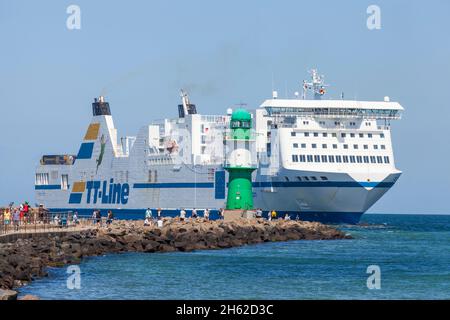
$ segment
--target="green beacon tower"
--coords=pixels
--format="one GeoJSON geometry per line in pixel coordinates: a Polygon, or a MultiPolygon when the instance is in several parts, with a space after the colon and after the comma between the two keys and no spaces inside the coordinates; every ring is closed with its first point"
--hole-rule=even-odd
{"type": "Polygon", "coordinates": [[[227,193],[226,212],[237,211],[242,213],[241,217],[244,217],[243,213],[253,209],[252,173],[256,169],[255,152],[252,152],[255,146],[254,134],[252,132],[252,118],[250,113],[243,109],[237,109],[231,114],[230,129],[225,136],[226,153],[224,168],[229,172],[228,195],[227,193]]]}

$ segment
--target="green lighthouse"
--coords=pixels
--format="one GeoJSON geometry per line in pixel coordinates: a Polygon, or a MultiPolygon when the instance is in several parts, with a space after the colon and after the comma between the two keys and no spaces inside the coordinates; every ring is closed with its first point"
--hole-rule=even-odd
{"type": "Polygon", "coordinates": [[[230,129],[225,138],[226,142],[226,155],[224,168],[229,172],[229,178],[227,199],[226,208],[227,211],[238,211],[245,212],[253,209],[252,178],[252,173],[256,168],[256,162],[254,158],[255,154],[253,151],[255,141],[252,132],[252,118],[250,113],[243,109],[237,109],[232,114],[230,124],[230,129]]]}

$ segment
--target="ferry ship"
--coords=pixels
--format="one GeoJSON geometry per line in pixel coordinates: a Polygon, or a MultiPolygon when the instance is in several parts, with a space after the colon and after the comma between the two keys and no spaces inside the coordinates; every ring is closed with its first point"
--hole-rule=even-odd
{"type": "MultiPolygon", "coordinates": [[[[341,99],[325,100],[326,87],[323,76],[312,70],[310,81],[303,81],[302,94],[296,93],[292,99],[279,99],[276,91],[255,110],[251,110],[252,117],[254,153],[256,168],[252,175],[254,205],[266,212],[274,209],[280,217],[289,214],[290,218],[331,223],[357,223],[362,215],[393,186],[402,173],[395,166],[391,137],[391,120],[400,119],[404,107],[386,97],[381,101],[358,101],[341,99]]],[[[181,103],[178,107],[178,117],[153,122],[141,128],[137,135],[118,138],[109,103],[101,96],[92,103],[93,116],[76,154],[42,156],[36,171],[35,186],[36,200],[52,211],[76,211],[80,214],[91,214],[94,209],[111,210],[119,217],[142,218],[147,207],[153,210],[160,208],[165,216],[177,215],[182,207],[187,211],[209,208],[212,215],[225,206],[228,174],[224,169],[226,160],[226,134],[232,110],[228,109],[223,115],[202,115],[198,113],[196,105],[191,103],[186,92],[181,90],[181,103]]]]}

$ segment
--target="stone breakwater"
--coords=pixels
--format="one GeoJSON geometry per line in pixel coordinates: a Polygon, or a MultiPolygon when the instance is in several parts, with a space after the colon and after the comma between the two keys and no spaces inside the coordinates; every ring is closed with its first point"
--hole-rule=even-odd
{"type": "Polygon", "coordinates": [[[230,248],[244,245],[275,241],[303,240],[327,240],[351,238],[342,232],[334,228],[315,222],[307,222],[278,220],[270,222],[261,220],[244,220],[228,222],[220,221],[205,221],[201,219],[194,221],[180,221],[176,219],[164,219],[164,225],[161,229],[155,226],[144,227],[142,221],[115,221],[111,226],[91,229],[69,234],[55,234],[37,238],[19,239],[11,243],[0,243],[0,289],[12,289],[20,286],[36,278],[47,276],[46,268],[79,263],[83,257],[125,252],[164,252],[230,248]]]}

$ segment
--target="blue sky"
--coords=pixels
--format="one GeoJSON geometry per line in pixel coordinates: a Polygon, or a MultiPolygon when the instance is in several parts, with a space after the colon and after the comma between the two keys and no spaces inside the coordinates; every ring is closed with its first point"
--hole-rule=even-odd
{"type": "Polygon", "coordinates": [[[450,80],[449,1],[290,1],[249,0],[245,1],[34,1],[0,0],[0,108],[2,120],[0,146],[0,202],[34,200],[34,170],[42,154],[76,153],[91,116],[91,100],[103,92],[110,103],[120,136],[136,134],[139,127],[155,119],[176,116],[180,87],[187,88],[201,113],[221,114],[230,106],[243,102],[254,108],[271,94],[272,80],[281,97],[297,91],[309,68],[317,67],[331,85],[328,96],[337,98],[342,90],[348,99],[381,100],[386,94],[406,108],[403,119],[393,124],[393,140],[397,167],[404,172],[398,183],[369,211],[373,212],[424,213],[448,213],[450,189],[449,133],[447,129],[450,118],[450,80]],[[81,30],[67,30],[66,25],[66,7],[76,3],[81,9],[81,30]],[[377,4],[381,10],[381,30],[367,30],[367,6],[377,4]]]}

